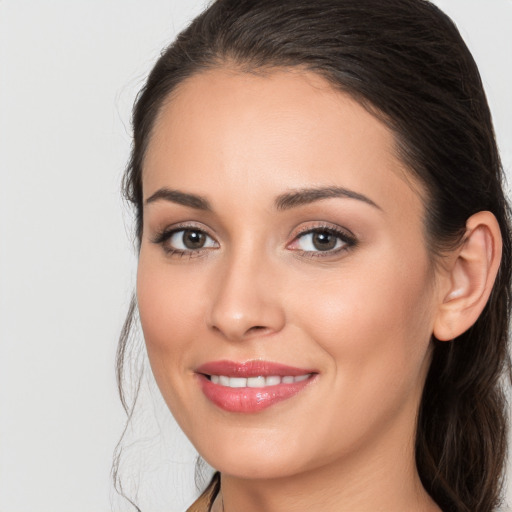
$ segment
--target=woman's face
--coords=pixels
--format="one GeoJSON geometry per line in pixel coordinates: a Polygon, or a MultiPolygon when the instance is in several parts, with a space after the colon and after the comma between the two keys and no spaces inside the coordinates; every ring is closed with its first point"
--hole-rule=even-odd
{"type": "Polygon", "coordinates": [[[415,418],[430,359],[429,345],[439,294],[424,240],[422,199],[395,153],[391,131],[350,97],[334,90],[321,78],[309,72],[279,70],[262,76],[217,68],[187,79],[160,111],[148,149],[143,172],[144,218],[137,287],[140,316],[152,369],[160,389],[176,420],[204,458],[223,473],[251,478],[292,475],[308,469],[337,464],[341,466],[413,452],[415,418]]]}

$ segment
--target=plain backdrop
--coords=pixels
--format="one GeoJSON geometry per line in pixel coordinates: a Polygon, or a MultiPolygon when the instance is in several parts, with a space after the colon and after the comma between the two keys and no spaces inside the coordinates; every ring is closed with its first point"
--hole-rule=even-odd
{"type": "MultiPolygon", "coordinates": [[[[123,428],[124,416],[117,395],[114,373],[115,346],[133,287],[136,261],[131,241],[131,218],[118,190],[130,147],[130,110],[135,96],[158,53],[205,4],[198,0],[0,0],[0,512],[106,512],[110,510],[131,510],[125,501],[117,499],[110,481],[111,456],[123,428]]],[[[512,164],[512,0],[437,0],[437,4],[453,17],[479,64],[493,114],[505,168],[510,175],[512,164]]],[[[161,409],[157,397],[154,404],[145,408],[146,418],[139,421],[140,432],[151,430],[137,442],[137,432],[132,432],[132,455],[125,464],[134,473],[127,478],[139,492],[145,510],[182,511],[194,496],[194,451],[161,409]],[[164,449],[156,442],[162,431],[168,439],[164,449]],[[135,455],[149,447],[146,458],[135,455]]]]}

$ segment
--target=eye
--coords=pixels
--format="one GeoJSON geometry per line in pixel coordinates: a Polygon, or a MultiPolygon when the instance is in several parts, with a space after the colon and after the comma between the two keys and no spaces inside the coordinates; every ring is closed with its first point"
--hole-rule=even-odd
{"type": "Polygon", "coordinates": [[[306,253],[335,253],[351,247],[355,245],[356,241],[354,237],[346,233],[333,228],[321,227],[311,229],[299,234],[288,248],[294,250],[306,253]]]}
{"type": "Polygon", "coordinates": [[[166,252],[173,254],[189,254],[207,249],[218,247],[218,243],[204,231],[199,228],[187,228],[175,229],[162,232],[152,241],[157,244],[161,244],[166,252]]]}
{"type": "Polygon", "coordinates": [[[184,230],[175,231],[169,238],[167,244],[178,250],[195,250],[207,247],[213,247],[216,245],[212,238],[202,231],[195,229],[182,229],[184,230]]]}

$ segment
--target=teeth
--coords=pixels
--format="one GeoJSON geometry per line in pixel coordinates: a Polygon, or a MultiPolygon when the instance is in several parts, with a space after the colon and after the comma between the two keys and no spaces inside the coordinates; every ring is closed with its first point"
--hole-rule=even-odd
{"type": "Polygon", "coordinates": [[[210,378],[212,383],[227,387],[236,388],[242,388],[246,387],[257,388],[269,386],[274,386],[282,383],[285,384],[289,384],[303,381],[309,378],[312,374],[303,374],[305,375],[294,376],[266,376],[268,377],[260,376],[247,378],[235,377],[231,377],[220,375],[211,375],[210,378]]]}
{"type": "Polygon", "coordinates": [[[266,376],[265,385],[268,386],[277,385],[281,383],[281,377],[277,376],[268,376],[267,378],[266,376]]]}
{"type": "Polygon", "coordinates": [[[229,381],[229,387],[236,388],[240,388],[247,387],[247,378],[230,378],[229,381]]]}
{"type": "Polygon", "coordinates": [[[247,379],[247,386],[250,387],[264,387],[266,379],[262,376],[257,376],[259,377],[252,377],[247,379]]]}

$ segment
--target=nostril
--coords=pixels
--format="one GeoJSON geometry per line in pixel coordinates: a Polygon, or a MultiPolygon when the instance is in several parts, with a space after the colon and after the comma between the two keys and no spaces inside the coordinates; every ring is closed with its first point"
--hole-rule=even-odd
{"type": "Polygon", "coordinates": [[[258,330],[259,331],[264,330],[267,328],[263,326],[255,326],[251,327],[248,331],[249,332],[258,330]]]}
{"type": "Polygon", "coordinates": [[[264,333],[271,330],[268,327],[264,326],[253,326],[247,330],[245,334],[246,336],[249,335],[259,333],[264,333]]]}

